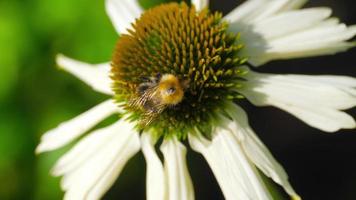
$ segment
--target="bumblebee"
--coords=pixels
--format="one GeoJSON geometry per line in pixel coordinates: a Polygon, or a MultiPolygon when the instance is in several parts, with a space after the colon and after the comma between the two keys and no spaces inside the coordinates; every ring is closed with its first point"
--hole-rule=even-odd
{"type": "Polygon", "coordinates": [[[157,74],[156,76],[143,78],[143,82],[137,86],[137,95],[132,101],[131,105],[142,110],[143,110],[144,114],[142,122],[145,125],[151,123],[153,119],[165,109],[168,107],[178,105],[183,99],[184,95],[184,91],[188,86],[188,80],[179,80],[179,78],[172,74],[157,74]]]}

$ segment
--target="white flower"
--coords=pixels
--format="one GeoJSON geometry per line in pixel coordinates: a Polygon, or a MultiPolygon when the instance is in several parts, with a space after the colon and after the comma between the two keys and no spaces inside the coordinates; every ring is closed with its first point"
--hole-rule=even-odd
{"type": "MultiPolygon", "coordinates": [[[[185,200],[194,199],[194,190],[186,162],[186,149],[177,136],[165,137],[160,149],[163,154],[164,162],[158,157],[155,148],[158,138],[149,132],[138,133],[134,123],[124,117],[107,127],[93,131],[80,140],[71,150],[61,157],[55,165],[52,172],[56,176],[63,176],[61,186],[65,192],[65,199],[100,199],[114,182],[129,159],[141,149],[147,162],[147,200],[185,200]]],[[[318,8],[300,9],[306,1],[302,0],[248,0],[223,18],[230,23],[229,31],[241,33],[241,41],[245,45],[241,53],[249,58],[249,62],[255,67],[272,60],[332,54],[346,50],[355,45],[347,41],[356,35],[356,26],[347,27],[334,18],[330,18],[331,12],[330,8],[318,8]]],[[[259,170],[282,186],[292,199],[300,199],[289,183],[286,173],[249,126],[246,113],[236,104],[230,101],[220,111],[218,122],[212,128],[211,140],[207,139],[199,128],[191,129],[188,135],[189,143],[194,150],[202,154],[210,166],[226,198],[230,200],[245,199],[259,200],[272,198],[257,170],[259,170]]],[[[245,67],[241,67],[242,71],[249,71],[244,76],[243,87],[233,89],[258,106],[273,105],[288,112],[311,126],[327,132],[334,132],[340,129],[355,128],[355,120],[342,110],[356,106],[356,79],[350,77],[334,76],[282,75],[256,73],[245,67]]],[[[35,152],[40,153],[57,149],[75,140],[90,130],[101,121],[114,114],[126,112],[110,98],[116,94],[111,90],[110,63],[94,65],[81,62],[59,55],[56,60],[59,66],[76,76],[97,91],[109,95],[109,99],[75,118],[59,125],[58,127],[44,134],[35,152]]],[[[106,10],[119,34],[131,33],[127,31],[136,18],[139,18],[143,11],[136,0],[106,0],[106,10]]],[[[191,0],[199,12],[208,5],[208,0],[191,0]]]]}

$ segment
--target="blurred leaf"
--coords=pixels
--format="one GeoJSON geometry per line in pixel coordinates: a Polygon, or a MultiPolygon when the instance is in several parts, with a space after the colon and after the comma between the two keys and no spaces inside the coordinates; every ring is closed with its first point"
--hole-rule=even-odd
{"type": "Polygon", "coordinates": [[[0,186],[0,199],[22,199],[24,194],[30,195],[34,185],[29,183],[33,182],[33,173],[32,173],[34,157],[33,152],[33,142],[29,123],[23,119],[24,113],[20,112],[21,106],[14,104],[5,105],[1,104],[0,123],[0,183],[7,183],[0,186]]]}
{"type": "Polygon", "coordinates": [[[63,192],[61,191],[60,184],[60,179],[54,177],[50,175],[50,170],[54,164],[55,162],[63,152],[64,150],[60,151],[58,151],[45,154],[46,155],[41,155],[37,161],[37,171],[36,186],[37,184],[36,190],[34,195],[34,199],[38,200],[57,199],[63,199],[63,192]]]}
{"type": "Polygon", "coordinates": [[[21,159],[22,153],[25,149],[26,142],[26,138],[28,138],[21,134],[26,131],[25,127],[19,127],[18,124],[23,124],[23,122],[19,121],[20,118],[8,113],[3,112],[0,116],[1,120],[0,121],[0,155],[1,153],[0,160],[0,169],[3,169],[9,167],[14,164],[15,164],[16,160],[21,159]]]}
{"type": "MultiPolygon", "coordinates": [[[[22,185],[21,179],[21,175],[24,175],[19,166],[24,155],[23,154],[27,149],[26,141],[27,137],[23,137],[24,127],[17,126],[24,123],[19,121],[19,117],[10,113],[7,113],[3,107],[0,117],[0,155],[0,182],[2,183],[6,182],[6,185],[1,185],[0,190],[0,199],[6,199],[13,198],[17,193],[23,189],[27,185],[22,185]]],[[[24,166],[28,163],[23,163],[20,166],[24,166]]]]}
{"type": "Polygon", "coordinates": [[[29,37],[28,32],[24,23],[23,13],[21,7],[16,3],[12,3],[5,1],[0,1],[0,50],[1,54],[0,59],[0,68],[1,72],[0,87],[0,101],[13,89],[16,84],[18,77],[19,70],[21,61],[23,60],[23,56],[26,52],[27,48],[29,45],[29,37]]]}

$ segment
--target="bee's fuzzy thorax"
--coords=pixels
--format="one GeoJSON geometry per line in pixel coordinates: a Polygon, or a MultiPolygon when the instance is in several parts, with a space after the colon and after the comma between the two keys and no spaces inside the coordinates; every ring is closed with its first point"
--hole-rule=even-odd
{"type": "Polygon", "coordinates": [[[243,45],[239,43],[239,34],[228,33],[228,23],[223,21],[221,13],[210,13],[207,9],[197,12],[194,7],[183,3],[166,3],[148,10],[134,23],[128,34],[123,34],[118,41],[112,61],[112,77],[114,84],[115,97],[118,102],[125,104],[126,109],[133,120],[142,121],[148,120],[144,127],[138,127],[152,130],[159,135],[167,136],[173,133],[180,138],[185,138],[188,131],[193,128],[199,128],[207,137],[210,133],[212,120],[217,110],[220,110],[226,100],[236,99],[241,96],[236,92],[235,88],[241,86],[243,72],[240,67],[246,62],[245,58],[239,57],[239,53],[243,45]],[[141,77],[146,77],[145,81],[141,77]]]}
{"type": "Polygon", "coordinates": [[[184,92],[180,82],[178,78],[175,76],[171,74],[166,74],[164,75],[163,75],[158,85],[159,90],[162,98],[163,104],[172,105],[176,105],[182,101],[184,94],[184,92]]]}

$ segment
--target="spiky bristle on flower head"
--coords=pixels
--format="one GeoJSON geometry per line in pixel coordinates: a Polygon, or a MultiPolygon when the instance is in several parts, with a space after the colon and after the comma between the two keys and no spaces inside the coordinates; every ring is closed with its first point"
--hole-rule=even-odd
{"type": "Polygon", "coordinates": [[[209,138],[214,119],[224,106],[226,101],[241,96],[233,90],[240,85],[243,72],[239,67],[247,60],[238,56],[239,51],[242,47],[238,40],[238,35],[227,32],[228,24],[222,20],[222,13],[210,13],[207,8],[198,13],[194,7],[183,3],[170,3],[158,6],[145,12],[134,24],[128,34],[121,35],[116,47],[112,62],[112,78],[114,82],[115,99],[124,105],[131,119],[141,121],[146,112],[145,108],[139,108],[128,103],[140,95],[137,91],[143,77],[153,77],[159,74],[172,74],[180,80],[188,84],[184,92],[184,97],[177,105],[165,107],[163,111],[158,114],[145,126],[137,126],[141,129],[146,129],[160,136],[176,135],[180,138],[185,138],[190,129],[196,127],[209,138]]]}

